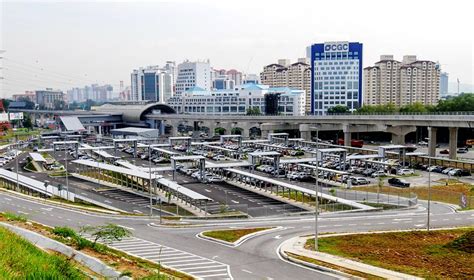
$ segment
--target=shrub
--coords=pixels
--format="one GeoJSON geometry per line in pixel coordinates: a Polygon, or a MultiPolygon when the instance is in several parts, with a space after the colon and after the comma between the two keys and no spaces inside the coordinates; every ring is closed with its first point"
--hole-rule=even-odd
{"type": "Polygon", "coordinates": [[[6,212],[2,215],[9,221],[16,221],[25,222],[27,221],[27,217],[23,215],[13,213],[9,212],[6,212]]]}
{"type": "Polygon", "coordinates": [[[73,238],[77,237],[77,233],[71,228],[67,227],[55,227],[52,232],[57,235],[65,238],[69,238],[67,237],[73,238]]]}

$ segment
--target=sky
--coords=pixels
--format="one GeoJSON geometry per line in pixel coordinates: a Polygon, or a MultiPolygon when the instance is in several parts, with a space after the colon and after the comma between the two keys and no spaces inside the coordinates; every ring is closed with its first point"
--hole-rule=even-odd
{"type": "Polygon", "coordinates": [[[419,59],[439,61],[443,70],[449,73],[451,83],[459,79],[462,86],[460,91],[472,91],[474,51],[470,1],[443,1],[433,0],[337,1],[269,1],[227,0],[118,2],[104,1],[0,1],[0,65],[0,97],[6,97],[15,93],[44,88],[57,88],[62,90],[93,83],[111,83],[117,90],[120,81],[130,85],[130,74],[133,69],[149,65],[164,65],[165,61],[173,60],[178,63],[184,60],[210,59],[212,67],[229,69],[233,68],[248,73],[259,73],[265,65],[276,62],[280,58],[296,59],[305,56],[306,46],[327,41],[345,41],[360,42],[364,44],[364,67],[372,65],[384,54],[392,54],[400,61],[403,55],[417,55],[419,59]]]}

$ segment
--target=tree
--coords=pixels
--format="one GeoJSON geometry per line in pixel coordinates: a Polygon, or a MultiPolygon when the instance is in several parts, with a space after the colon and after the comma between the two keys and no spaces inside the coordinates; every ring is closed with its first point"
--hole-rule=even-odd
{"type": "Polygon", "coordinates": [[[341,105],[337,105],[332,107],[331,106],[328,110],[328,113],[331,114],[341,114],[348,113],[350,112],[348,107],[346,106],[341,105]]]}
{"type": "Polygon", "coordinates": [[[28,109],[34,109],[35,105],[36,104],[29,99],[30,98],[25,97],[21,97],[17,99],[19,100],[17,101],[24,102],[25,102],[25,108],[28,109]]]}
{"type": "Polygon", "coordinates": [[[224,135],[226,130],[225,129],[225,128],[220,127],[216,127],[214,131],[216,135],[224,135]]]}
{"type": "Polygon", "coordinates": [[[435,109],[435,111],[442,112],[446,112],[469,111],[473,111],[474,109],[474,93],[464,93],[460,95],[446,100],[441,100],[438,104],[435,109]]]}
{"type": "Polygon", "coordinates": [[[242,128],[238,127],[234,127],[233,129],[232,127],[231,134],[237,134],[241,135],[243,130],[242,128]]]}
{"type": "Polygon", "coordinates": [[[25,114],[23,121],[23,127],[27,128],[28,129],[32,129],[33,127],[33,125],[30,117],[29,114],[25,114]]]}
{"type": "Polygon", "coordinates": [[[54,106],[54,110],[64,110],[66,106],[66,103],[62,100],[55,100],[53,106],[54,106]]]}
{"type": "Polygon", "coordinates": [[[259,107],[249,107],[247,110],[246,114],[249,115],[261,115],[261,112],[259,107]]]}
{"type": "Polygon", "coordinates": [[[394,104],[390,103],[389,104],[381,105],[365,105],[361,107],[358,109],[357,110],[358,113],[393,113],[397,112],[397,109],[394,104]]]}
{"type": "Polygon", "coordinates": [[[80,229],[81,233],[89,233],[93,239],[93,247],[99,241],[101,240],[105,243],[110,243],[114,241],[120,241],[124,238],[132,235],[130,231],[120,226],[110,223],[105,225],[99,226],[85,226],[80,229]]]}

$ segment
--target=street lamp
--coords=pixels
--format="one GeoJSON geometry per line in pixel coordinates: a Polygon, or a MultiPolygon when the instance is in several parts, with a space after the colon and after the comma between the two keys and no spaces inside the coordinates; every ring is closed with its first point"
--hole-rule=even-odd
{"type": "Polygon", "coordinates": [[[319,158],[318,160],[319,154],[319,131],[316,127],[316,166],[315,170],[316,174],[315,183],[315,230],[315,241],[314,248],[316,252],[318,249],[318,215],[319,201],[318,192],[319,188],[318,184],[319,174],[319,158]]]}
{"type": "Polygon", "coordinates": [[[179,200],[178,194],[180,186],[177,186],[176,195],[176,215],[179,215],[178,210],[179,210],[178,205],[178,198],[179,200]]]}
{"type": "Polygon", "coordinates": [[[151,191],[152,183],[151,166],[151,147],[150,145],[148,150],[149,166],[149,192],[150,214],[149,213],[150,217],[151,218],[153,214],[152,201],[152,195],[151,191]]]}
{"type": "Polygon", "coordinates": [[[428,159],[428,198],[427,215],[427,231],[431,230],[430,229],[430,213],[431,195],[431,168],[430,170],[431,164],[431,156],[429,156],[428,159]]]}
{"type": "Polygon", "coordinates": [[[19,145],[17,142],[16,147],[15,154],[16,170],[16,188],[18,192],[19,190],[19,166],[18,162],[19,152],[18,147],[19,149],[19,145]]]}
{"type": "Polygon", "coordinates": [[[68,172],[67,157],[67,152],[65,152],[65,156],[64,161],[65,159],[65,164],[66,180],[66,186],[67,196],[67,200],[69,200],[69,189],[68,176],[68,172]]]}

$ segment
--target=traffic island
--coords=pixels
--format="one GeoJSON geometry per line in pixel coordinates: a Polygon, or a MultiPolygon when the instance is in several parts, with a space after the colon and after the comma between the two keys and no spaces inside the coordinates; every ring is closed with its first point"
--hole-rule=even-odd
{"type": "Polygon", "coordinates": [[[233,247],[237,247],[250,238],[280,229],[282,227],[263,227],[259,228],[251,228],[229,229],[206,231],[202,232],[197,235],[200,238],[219,243],[228,246],[233,247]]]}
{"type": "Polygon", "coordinates": [[[372,275],[368,278],[379,277],[393,279],[420,279],[425,278],[432,279],[436,278],[451,279],[473,279],[474,273],[473,259],[474,255],[474,227],[444,230],[420,231],[407,231],[349,234],[338,234],[322,236],[318,239],[318,252],[314,252],[314,236],[297,237],[284,242],[279,249],[280,255],[289,260],[296,259],[299,263],[304,262],[313,266],[317,265],[326,269],[332,269],[367,278],[357,273],[372,275]]]}

